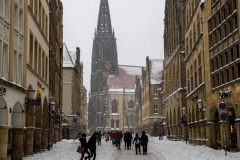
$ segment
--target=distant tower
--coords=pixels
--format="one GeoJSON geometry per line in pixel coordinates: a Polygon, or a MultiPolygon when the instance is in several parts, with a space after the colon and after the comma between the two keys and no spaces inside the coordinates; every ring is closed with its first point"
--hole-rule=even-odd
{"type": "Polygon", "coordinates": [[[105,110],[105,104],[102,102],[104,101],[102,97],[104,91],[104,87],[106,83],[107,79],[107,75],[112,74],[118,75],[118,60],[116,40],[114,32],[111,25],[110,13],[109,9],[108,0],[101,0],[100,5],[98,19],[97,29],[95,29],[95,33],[93,42],[92,55],[91,81],[91,85],[89,105],[91,116],[89,116],[89,128],[91,132],[96,130],[100,130],[105,124],[103,121],[103,117],[105,110]]]}

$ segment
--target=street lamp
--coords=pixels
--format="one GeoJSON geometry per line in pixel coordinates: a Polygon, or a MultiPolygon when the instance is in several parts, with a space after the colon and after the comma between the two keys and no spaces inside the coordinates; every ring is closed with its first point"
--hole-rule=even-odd
{"type": "Polygon", "coordinates": [[[198,101],[198,108],[200,112],[203,112],[201,111],[206,112],[206,108],[203,108],[203,102],[200,98],[198,101]]]}
{"type": "Polygon", "coordinates": [[[188,141],[187,136],[187,121],[185,119],[186,116],[187,118],[186,109],[184,106],[182,109],[183,118],[182,116],[181,121],[182,125],[183,123],[185,134],[185,141],[187,145],[187,139],[188,141]]]}

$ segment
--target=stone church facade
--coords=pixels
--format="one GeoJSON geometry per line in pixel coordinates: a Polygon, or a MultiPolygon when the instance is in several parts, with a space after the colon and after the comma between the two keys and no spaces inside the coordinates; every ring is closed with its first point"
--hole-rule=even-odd
{"type": "Polygon", "coordinates": [[[91,134],[92,132],[97,131],[124,130],[124,128],[134,128],[135,124],[135,109],[134,111],[135,103],[134,99],[135,89],[134,91],[135,83],[135,76],[141,74],[141,67],[131,66],[119,66],[118,63],[117,45],[114,31],[111,24],[110,14],[108,0],[101,0],[100,4],[97,27],[95,31],[93,43],[92,54],[91,82],[91,88],[89,98],[90,96],[88,107],[88,128],[91,134]],[[130,73],[132,68],[135,72],[130,73]]]}

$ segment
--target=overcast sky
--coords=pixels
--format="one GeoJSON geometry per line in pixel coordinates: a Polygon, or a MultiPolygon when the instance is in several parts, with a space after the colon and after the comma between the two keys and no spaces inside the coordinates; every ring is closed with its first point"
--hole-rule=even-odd
{"type": "MultiPolygon", "coordinates": [[[[148,55],[150,59],[164,59],[164,52],[163,39],[164,29],[164,21],[163,23],[164,16],[165,0],[108,0],[109,4],[112,26],[114,29],[117,40],[118,61],[119,65],[123,65],[146,66],[146,58],[148,55]]],[[[80,47],[81,53],[80,59],[84,66],[84,75],[83,82],[89,93],[90,87],[91,62],[92,48],[95,28],[97,28],[97,22],[100,3],[100,0],[61,0],[63,4],[63,40],[66,44],[69,51],[75,51],[76,47],[80,47]]]]}

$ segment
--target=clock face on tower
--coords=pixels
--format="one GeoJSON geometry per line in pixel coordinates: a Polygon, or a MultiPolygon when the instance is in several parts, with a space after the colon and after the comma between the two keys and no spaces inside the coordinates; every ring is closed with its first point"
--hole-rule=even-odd
{"type": "Polygon", "coordinates": [[[106,69],[110,70],[111,69],[111,65],[108,61],[106,64],[106,69]]]}

